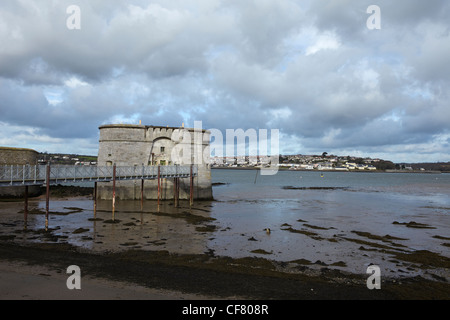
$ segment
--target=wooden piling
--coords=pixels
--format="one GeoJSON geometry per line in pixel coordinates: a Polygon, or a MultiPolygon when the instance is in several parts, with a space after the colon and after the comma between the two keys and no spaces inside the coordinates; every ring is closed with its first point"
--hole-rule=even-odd
{"type": "Polygon", "coordinates": [[[28,210],[28,186],[25,186],[24,199],[24,230],[28,229],[27,228],[27,224],[28,210]]]}
{"type": "Polygon", "coordinates": [[[181,182],[180,178],[177,178],[178,182],[177,180],[177,203],[179,206],[179,202],[180,188],[181,182]]]}
{"type": "Polygon", "coordinates": [[[94,196],[93,194],[94,200],[94,218],[96,218],[96,214],[97,202],[97,182],[94,182],[94,196]]]}
{"type": "Polygon", "coordinates": [[[112,205],[112,221],[115,221],[115,196],[116,178],[116,166],[114,163],[113,170],[113,188],[112,205]]]}
{"type": "Polygon", "coordinates": [[[191,163],[190,170],[190,206],[194,205],[193,204],[193,166],[191,163]]]}
{"type": "Polygon", "coordinates": [[[160,180],[160,167],[158,164],[158,173],[157,177],[158,181],[157,198],[157,203],[158,211],[159,213],[160,205],[160,189],[161,185],[160,180]]]}
{"type": "Polygon", "coordinates": [[[141,179],[141,211],[143,210],[143,206],[144,194],[144,179],[141,179]]]}
{"type": "Polygon", "coordinates": [[[179,193],[180,183],[180,179],[178,178],[176,178],[176,207],[179,207],[179,193]]]}
{"type": "Polygon", "coordinates": [[[46,168],[46,207],[45,224],[45,228],[46,232],[48,230],[49,210],[49,202],[50,184],[50,165],[48,164],[46,168]]]}
{"type": "Polygon", "coordinates": [[[177,207],[177,202],[176,191],[177,187],[176,186],[177,182],[177,178],[174,178],[173,181],[173,195],[174,207],[177,207]]]}

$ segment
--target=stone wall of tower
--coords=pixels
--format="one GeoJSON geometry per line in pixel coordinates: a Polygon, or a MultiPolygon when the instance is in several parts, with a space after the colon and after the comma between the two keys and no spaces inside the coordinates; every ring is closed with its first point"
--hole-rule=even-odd
{"type": "MultiPolygon", "coordinates": [[[[201,135],[204,139],[194,139],[195,135],[193,128],[165,127],[138,125],[112,124],[100,126],[100,138],[99,143],[98,166],[105,166],[111,165],[124,166],[161,165],[188,165],[192,163],[198,166],[198,176],[194,178],[194,199],[212,199],[211,175],[210,165],[202,159],[195,158],[193,153],[196,149],[205,152],[209,152],[209,143],[210,133],[206,130],[195,133],[201,135]],[[171,157],[178,150],[184,150],[185,154],[180,157],[171,157]],[[191,154],[190,160],[184,156],[191,154]],[[186,137],[180,140],[176,137],[186,137]]],[[[117,181],[116,186],[116,198],[123,199],[140,199],[140,181],[117,181]]],[[[157,180],[145,180],[144,199],[157,199],[157,180]]],[[[163,179],[161,195],[163,199],[173,199],[173,179],[163,179]]],[[[97,195],[101,199],[112,199],[112,183],[99,183],[97,195]]],[[[189,179],[180,179],[180,199],[189,199],[189,179]]],[[[209,160],[209,153],[207,159],[209,160]]]]}

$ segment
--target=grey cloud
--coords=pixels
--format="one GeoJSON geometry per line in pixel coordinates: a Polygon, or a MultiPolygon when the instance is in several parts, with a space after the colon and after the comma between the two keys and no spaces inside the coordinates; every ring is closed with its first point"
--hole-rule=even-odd
{"type": "Polygon", "coordinates": [[[356,148],[367,151],[377,147],[387,150],[393,145],[425,143],[448,133],[447,124],[450,115],[447,107],[450,57],[448,12],[450,6],[444,1],[378,1],[382,11],[382,30],[371,31],[366,28],[367,8],[373,2],[344,0],[301,2],[288,0],[278,1],[154,1],[107,2],[103,1],[58,1],[5,2],[0,5],[0,43],[7,44],[0,47],[0,107],[2,123],[31,127],[50,137],[97,139],[97,125],[118,119],[141,120],[147,124],[176,126],[202,119],[204,128],[279,128],[285,134],[300,142],[299,147],[356,148]],[[68,30],[65,26],[66,6],[77,3],[81,8],[82,30],[68,30]],[[62,100],[50,105],[45,96],[50,92],[62,100]],[[87,83],[70,85],[71,79],[87,83]]]}

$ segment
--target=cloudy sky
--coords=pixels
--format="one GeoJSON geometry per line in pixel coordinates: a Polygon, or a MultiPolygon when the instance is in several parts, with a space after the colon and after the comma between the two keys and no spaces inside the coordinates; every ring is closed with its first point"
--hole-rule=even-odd
{"type": "Polygon", "coordinates": [[[0,146],[29,147],[39,151],[76,153],[97,155],[98,126],[108,123],[141,123],[150,125],[193,126],[194,120],[202,121],[203,128],[228,129],[280,129],[280,152],[284,154],[303,154],[322,153],[379,157],[397,162],[450,161],[450,1],[442,0],[309,0],[167,0],[161,1],[39,0],[3,0],[0,4],[0,146]],[[373,14],[366,11],[371,4],[380,7],[380,29],[369,29],[366,22],[373,14]],[[76,22],[67,8],[72,5],[80,7],[79,29],[67,28],[76,22]]]}

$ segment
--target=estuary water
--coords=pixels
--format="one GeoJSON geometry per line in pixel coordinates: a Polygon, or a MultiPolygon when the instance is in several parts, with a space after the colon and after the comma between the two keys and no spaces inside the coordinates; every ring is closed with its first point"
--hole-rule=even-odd
{"type": "Polygon", "coordinates": [[[95,213],[91,197],[53,199],[50,203],[50,217],[49,226],[52,236],[43,238],[41,231],[45,222],[45,199],[30,199],[30,210],[36,213],[28,215],[27,232],[18,232],[23,223],[23,204],[19,202],[0,202],[0,236],[17,242],[38,241],[66,242],[89,250],[108,251],[133,249],[148,250],[165,250],[178,253],[205,253],[234,257],[261,257],[295,267],[306,265],[310,268],[336,268],[342,271],[364,274],[370,264],[378,265],[384,274],[395,276],[435,275],[450,280],[448,265],[428,268],[408,258],[417,253],[450,258],[450,174],[351,172],[281,171],[275,175],[265,177],[257,170],[212,169],[214,201],[197,201],[192,208],[184,201],[178,209],[169,201],[165,202],[157,213],[155,201],[145,201],[142,209],[139,201],[116,201],[115,223],[111,223],[111,201],[99,201],[95,213]]]}
{"type": "Polygon", "coordinates": [[[211,215],[218,217],[222,228],[229,228],[229,232],[211,241],[210,247],[222,254],[238,255],[260,249],[268,256],[285,261],[303,259],[328,265],[345,265],[354,272],[364,273],[369,264],[377,264],[393,273],[403,272],[408,273],[414,269],[406,265],[398,266],[397,260],[384,253],[403,249],[407,252],[427,250],[450,258],[450,174],[388,173],[293,171],[280,171],[274,176],[261,176],[258,172],[249,170],[233,170],[213,170],[213,182],[224,183],[214,188],[215,201],[211,215]],[[270,234],[265,233],[264,228],[270,228],[270,234]],[[253,237],[256,241],[246,240],[253,237]]]}

